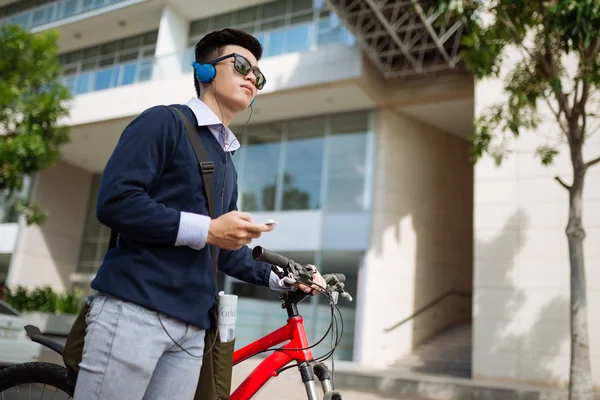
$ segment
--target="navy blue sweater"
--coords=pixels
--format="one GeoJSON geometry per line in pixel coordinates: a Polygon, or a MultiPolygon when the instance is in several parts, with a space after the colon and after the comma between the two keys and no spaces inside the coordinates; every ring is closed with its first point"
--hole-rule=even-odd
{"type": "MultiPolygon", "coordinates": [[[[199,251],[186,246],[175,246],[181,211],[210,215],[196,156],[179,117],[166,106],[156,106],[143,112],[126,127],[104,170],[98,194],[97,217],[100,222],[120,234],[118,246],[107,252],[95,279],[90,283],[93,289],[167,315],[200,328],[207,328],[211,325],[208,312],[213,305],[215,296],[214,278],[209,244],[199,251]]],[[[215,204],[218,215],[237,209],[237,175],[230,153],[226,153],[208,129],[203,126],[200,135],[215,167],[215,204]]],[[[250,247],[244,246],[238,251],[219,251],[219,269],[229,275],[254,285],[269,286],[270,265],[252,260],[250,247]]],[[[176,106],[196,124],[196,120],[192,111],[186,106],[176,106]]]]}

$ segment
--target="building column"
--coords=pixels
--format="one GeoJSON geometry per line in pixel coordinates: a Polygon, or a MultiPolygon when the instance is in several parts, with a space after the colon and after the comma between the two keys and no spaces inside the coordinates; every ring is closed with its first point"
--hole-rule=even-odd
{"type": "Polygon", "coordinates": [[[156,63],[153,72],[153,79],[165,79],[182,74],[188,70],[191,74],[192,69],[191,64],[191,56],[186,55],[185,52],[187,45],[190,21],[186,19],[170,5],[166,5],[163,9],[160,21],[155,51],[156,63]]]}
{"type": "Polygon", "coordinates": [[[393,110],[383,109],[379,115],[372,212],[370,244],[361,276],[360,293],[356,296],[361,299],[360,322],[357,326],[360,343],[354,357],[363,365],[381,368],[393,364],[421,343],[455,324],[471,323],[471,299],[448,298],[414,318],[401,323],[423,307],[451,290],[470,291],[472,286],[472,223],[473,169],[468,157],[466,140],[450,134],[403,115],[393,110]]]}

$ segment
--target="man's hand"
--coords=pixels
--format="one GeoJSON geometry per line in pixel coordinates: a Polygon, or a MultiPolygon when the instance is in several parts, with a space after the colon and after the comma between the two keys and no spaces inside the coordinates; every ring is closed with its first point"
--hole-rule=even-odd
{"type": "Polygon", "coordinates": [[[324,279],[315,266],[309,264],[305,266],[308,268],[312,268],[314,272],[313,271],[312,279],[313,283],[310,287],[304,284],[303,284],[297,282],[293,285],[306,293],[309,293],[314,296],[320,292],[325,291],[327,287],[327,285],[324,279]]]}
{"type": "Polygon", "coordinates": [[[207,240],[207,244],[215,245],[224,250],[237,250],[244,245],[249,243],[254,239],[259,238],[263,232],[271,231],[275,227],[264,224],[258,224],[254,222],[248,213],[236,211],[231,211],[210,222],[209,230],[207,240]]]}

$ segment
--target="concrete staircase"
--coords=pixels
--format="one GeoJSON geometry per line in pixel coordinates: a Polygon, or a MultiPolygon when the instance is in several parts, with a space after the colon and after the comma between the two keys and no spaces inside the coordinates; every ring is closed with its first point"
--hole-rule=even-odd
{"type": "Polygon", "coordinates": [[[461,324],[449,328],[415,348],[412,353],[403,357],[396,362],[390,369],[400,372],[411,372],[458,377],[471,377],[472,328],[470,324],[461,324]]]}

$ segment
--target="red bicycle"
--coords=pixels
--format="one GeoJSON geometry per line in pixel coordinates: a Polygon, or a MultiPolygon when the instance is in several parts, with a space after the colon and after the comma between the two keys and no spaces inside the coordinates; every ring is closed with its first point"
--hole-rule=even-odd
{"type": "MultiPolygon", "coordinates": [[[[334,390],[331,373],[323,361],[333,356],[343,334],[343,321],[337,302],[339,294],[352,302],[351,296],[344,290],[345,275],[341,274],[325,274],[324,278],[328,287],[316,289],[328,299],[332,308],[332,320],[326,333],[318,342],[311,346],[308,341],[304,325],[304,321],[298,310],[298,304],[309,295],[301,290],[282,293],[280,298],[288,316],[287,324],[250,344],[234,352],[233,364],[237,365],[242,362],[261,353],[271,352],[231,393],[229,400],[244,400],[253,398],[271,380],[287,369],[297,367],[306,390],[308,400],[318,400],[315,377],[319,380],[323,393],[323,400],[341,400],[341,394],[334,390]],[[331,351],[317,358],[313,356],[312,349],[326,338],[331,331],[335,338],[331,351]],[[339,314],[340,321],[339,327],[335,311],[339,314]],[[282,347],[274,347],[284,343],[282,347]]],[[[67,398],[72,398],[75,388],[66,368],[57,364],[42,362],[31,362],[8,367],[0,372],[0,398],[12,398],[4,393],[13,389],[20,395],[20,386],[29,386],[24,392],[30,396],[41,393],[42,399],[48,385],[55,389],[52,398],[58,400],[58,390],[62,391],[67,398]]],[[[253,249],[253,258],[272,264],[276,273],[289,276],[302,283],[312,285],[312,269],[303,266],[283,256],[258,246],[253,249]]],[[[43,336],[38,328],[28,324],[25,328],[31,340],[49,348],[62,355],[64,349],[62,345],[43,336]]]]}

